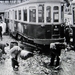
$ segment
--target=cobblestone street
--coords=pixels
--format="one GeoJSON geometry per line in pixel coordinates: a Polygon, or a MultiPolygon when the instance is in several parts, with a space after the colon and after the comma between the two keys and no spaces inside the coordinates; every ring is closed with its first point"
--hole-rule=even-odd
{"type": "MultiPolygon", "coordinates": [[[[63,50],[62,49],[61,56],[61,60],[60,69],[59,70],[55,70],[49,66],[46,67],[46,64],[47,66],[50,61],[50,57],[49,57],[45,55],[37,54],[39,53],[35,52],[34,56],[29,58],[27,60],[23,60],[21,58],[19,62],[20,68],[19,66],[19,71],[13,71],[11,64],[11,57],[9,53],[9,50],[6,56],[6,59],[1,63],[0,61],[0,75],[75,75],[75,52],[72,50],[66,52],[63,50]]],[[[3,41],[2,39],[1,43],[7,43],[8,42],[9,43],[13,41],[17,41],[8,36],[3,36],[3,41]]]]}

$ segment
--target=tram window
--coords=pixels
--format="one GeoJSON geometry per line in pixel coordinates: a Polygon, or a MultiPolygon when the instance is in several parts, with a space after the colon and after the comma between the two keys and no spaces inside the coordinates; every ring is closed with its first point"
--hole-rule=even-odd
{"type": "Polygon", "coordinates": [[[17,19],[17,11],[15,11],[15,19],[17,19]]]}
{"type": "Polygon", "coordinates": [[[63,8],[65,7],[61,6],[61,19],[63,23],[64,21],[64,16],[63,18],[64,14],[64,9],[63,8]]]}
{"type": "Polygon", "coordinates": [[[58,6],[54,6],[54,10],[59,10],[59,7],[58,6]]]}
{"type": "Polygon", "coordinates": [[[39,5],[38,10],[38,22],[44,22],[44,4],[40,4],[42,5],[39,5]]]}
{"type": "Polygon", "coordinates": [[[73,10],[73,22],[75,25],[75,10],[73,10]]]}
{"type": "Polygon", "coordinates": [[[51,22],[51,8],[52,7],[48,6],[46,8],[46,20],[47,22],[51,22]]]}
{"type": "Polygon", "coordinates": [[[21,20],[21,10],[18,11],[19,15],[19,20],[21,20]]]}
{"type": "Polygon", "coordinates": [[[35,8],[31,8],[30,10],[29,8],[29,21],[32,22],[36,22],[36,9],[35,8]]]}
{"type": "Polygon", "coordinates": [[[59,22],[59,7],[58,6],[54,6],[53,11],[54,11],[53,14],[53,21],[55,22],[59,22]]]}
{"type": "Polygon", "coordinates": [[[27,9],[23,10],[23,16],[24,14],[23,19],[25,21],[27,21],[27,9]]]}

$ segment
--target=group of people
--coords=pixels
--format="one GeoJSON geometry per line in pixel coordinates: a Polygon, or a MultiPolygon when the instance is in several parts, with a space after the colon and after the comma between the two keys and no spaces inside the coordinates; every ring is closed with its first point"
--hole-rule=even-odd
{"type": "Polygon", "coordinates": [[[14,71],[18,71],[19,65],[18,60],[19,62],[18,58],[21,57],[19,58],[23,57],[21,58],[27,58],[25,59],[29,58],[29,54],[31,58],[31,55],[32,53],[23,48],[25,47],[21,45],[18,45],[18,42],[13,42],[13,46],[10,42],[10,44],[6,43],[7,44],[0,43],[0,61],[7,59],[5,58],[6,59],[2,58],[2,55],[7,54],[9,53],[11,56],[11,65],[14,71]],[[9,48],[9,52],[8,50],[9,48]]]}
{"type": "MultiPolygon", "coordinates": [[[[18,70],[19,65],[18,62],[18,58],[17,60],[19,53],[20,55],[20,53],[22,49],[23,48],[21,48],[16,44],[15,43],[11,49],[8,43],[4,44],[5,43],[0,43],[0,61],[1,61],[7,58],[3,58],[3,55],[9,53],[7,52],[8,50],[7,51],[5,50],[7,46],[8,48],[9,46],[10,52],[8,52],[11,54],[11,58],[13,70],[18,70]],[[15,68],[16,65],[17,68],[15,68]]],[[[16,43],[17,43],[17,42],[16,41],[16,43]]]]}
{"type": "MultiPolygon", "coordinates": [[[[71,41],[72,43],[73,41],[73,31],[71,27],[70,26],[66,26],[65,29],[64,33],[65,41],[64,42],[66,43],[55,42],[50,44],[51,56],[51,60],[49,61],[51,61],[49,65],[52,66],[56,66],[54,67],[58,68],[60,64],[59,65],[60,60],[61,50],[67,48],[67,47],[71,47],[72,45],[71,41]],[[56,65],[54,62],[56,58],[56,65]],[[72,37],[72,41],[71,39],[72,37]]],[[[61,33],[61,35],[62,35],[62,34],[61,33]]]]}
{"type": "Polygon", "coordinates": [[[10,44],[10,51],[12,64],[12,67],[14,71],[18,71],[19,66],[19,62],[17,62],[21,59],[19,58],[25,58],[26,59],[32,56],[32,52],[28,51],[26,49],[25,50],[23,45],[18,45],[18,42],[12,42],[13,45],[11,46],[10,44]]]}

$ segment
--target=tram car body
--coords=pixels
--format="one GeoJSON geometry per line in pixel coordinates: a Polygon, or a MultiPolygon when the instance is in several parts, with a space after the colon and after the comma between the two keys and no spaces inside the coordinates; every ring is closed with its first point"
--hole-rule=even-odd
{"type": "Polygon", "coordinates": [[[64,15],[63,6],[63,0],[26,0],[25,2],[15,5],[5,10],[5,19],[6,23],[8,26],[10,33],[12,33],[13,36],[16,36],[18,33],[18,38],[21,38],[19,37],[27,39],[30,41],[32,41],[37,44],[42,45],[48,45],[52,42],[63,42],[64,40],[64,26],[62,25],[64,20],[63,13],[64,15]]]}

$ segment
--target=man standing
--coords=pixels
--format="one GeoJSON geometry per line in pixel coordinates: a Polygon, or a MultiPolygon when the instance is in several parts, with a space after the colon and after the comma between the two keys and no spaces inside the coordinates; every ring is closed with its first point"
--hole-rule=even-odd
{"type": "Polygon", "coordinates": [[[60,62],[59,64],[60,61],[61,49],[64,49],[65,48],[65,44],[57,42],[53,43],[50,44],[51,54],[51,59],[50,66],[55,66],[57,70],[58,67],[59,69],[60,62]],[[56,64],[54,64],[55,62],[54,61],[56,57],[56,64]]]}

